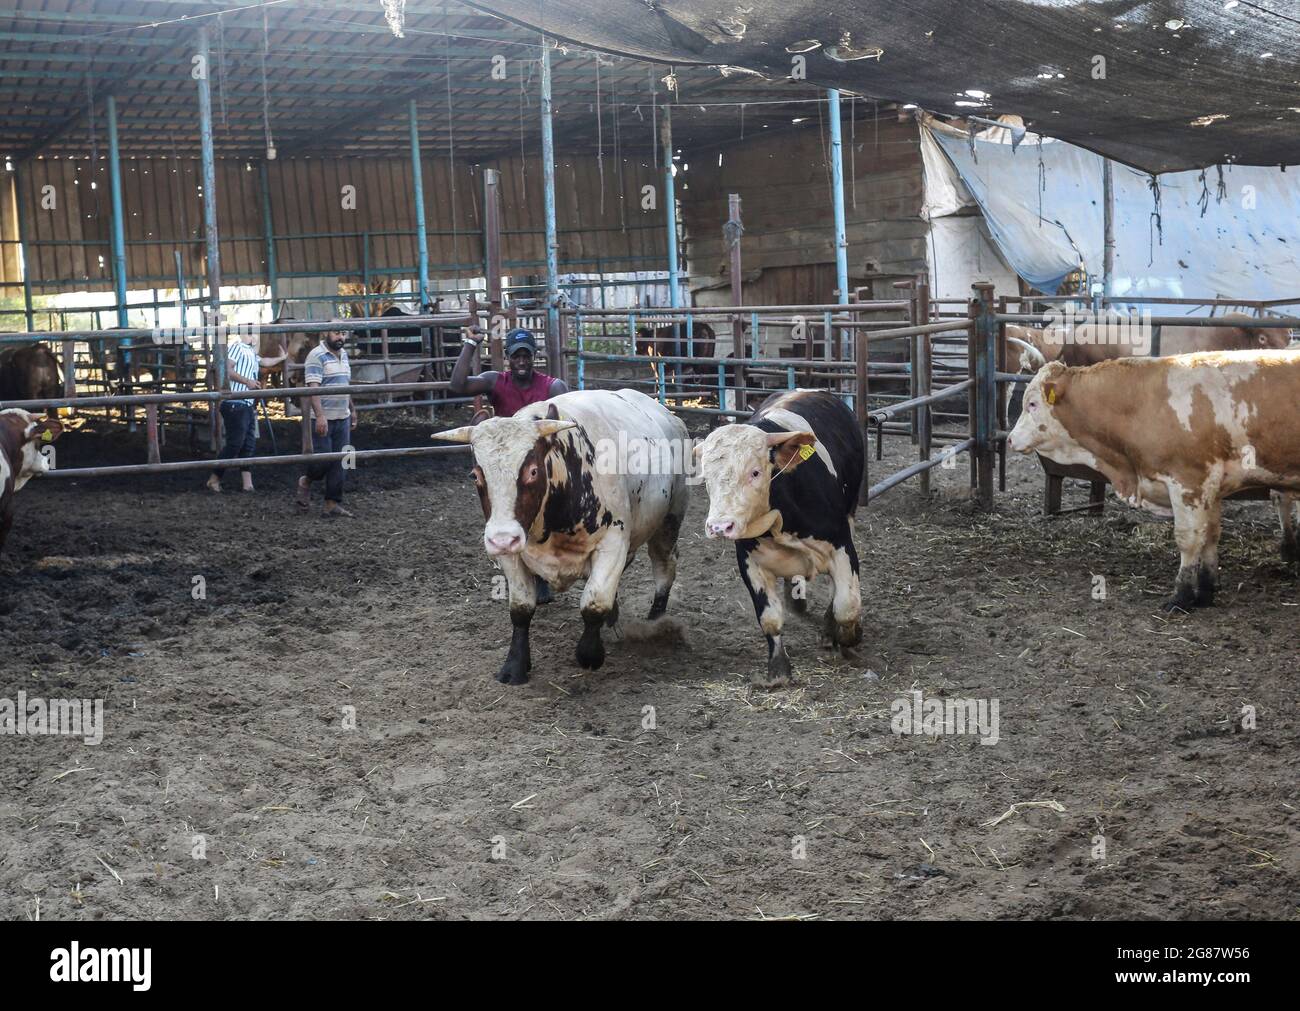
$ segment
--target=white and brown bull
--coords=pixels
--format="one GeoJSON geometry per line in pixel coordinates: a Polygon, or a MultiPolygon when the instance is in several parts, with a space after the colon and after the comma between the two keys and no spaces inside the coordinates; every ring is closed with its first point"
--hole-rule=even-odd
{"type": "Polygon", "coordinates": [[[745,423],[715,429],[698,449],[700,468],[711,499],[705,535],[735,540],[738,566],[769,648],[766,676],[755,673],[751,682],[764,688],[785,685],[791,677],[790,661],[783,642],[784,612],[777,581],[784,580],[786,600],[795,611],[807,610],[806,588],[818,574],[829,573],[835,589],[824,618],[824,637],[844,650],[857,644],[861,637],[859,569],[852,531],[852,518],[858,500],[865,459],[863,435],[854,415],[837,397],[824,391],[796,390],[772,394],[745,423]]]}
{"type": "Polygon", "coordinates": [[[1281,493],[1279,509],[1289,518],[1293,498],[1300,486],[1300,351],[1202,352],[1168,358],[1126,358],[1078,368],[1051,362],[1037,373],[1024,394],[1024,412],[1006,440],[1009,449],[1024,453],[1035,451],[1060,464],[1082,464],[1105,474],[1123,501],[1173,519],[1181,560],[1173,598],[1164,605],[1167,610],[1211,605],[1217,584],[1221,502],[1226,495],[1248,488],[1267,488],[1281,493]]]}
{"type": "Polygon", "coordinates": [[[529,627],[537,603],[535,575],[562,591],[581,577],[586,579],[580,605],[585,627],[575,653],[580,666],[597,670],[606,658],[600,629],[617,621],[619,577],[643,544],[651,561],[655,591],[649,619],[663,615],[676,572],[676,545],[688,499],[683,458],[688,438],[685,426],[658,402],[634,390],[572,392],[526,407],[510,418],[490,418],[477,425],[434,434],[434,438],[470,444],[476,461],[473,473],[485,519],[484,548],[506,574],[513,634],[509,652],[496,678],[506,684],[525,684],[531,667],[529,627]]]}
{"type": "Polygon", "coordinates": [[[0,552],[2,552],[13,521],[15,495],[32,477],[49,470],[49,460],[41,451],[42,447],[54,441],[62,432],[61,422],[53,418],[48,418],[16,408],[0,410],[0,552]]]}

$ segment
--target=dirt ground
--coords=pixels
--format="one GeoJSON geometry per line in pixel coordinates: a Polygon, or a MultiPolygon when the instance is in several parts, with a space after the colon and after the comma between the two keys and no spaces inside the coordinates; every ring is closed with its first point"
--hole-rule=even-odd
{"type": "MultiPolygon", "coordinates": [[[[1267,504],[1230,505],[1224,525],[1221,606],[1184,617],[1159,613],[1177,567],[1171,527],[1110,501],[1103,517],[1040,518],[1038,464],[1015,457],[994,515],[978,514],[965,498],[966,465],[937,473],[929,502],[909,483],[857,515],[866,633],[857,661],[845,661],[819,646],[819,623],[792,617],[786,631],[799,682],[788,690],[750,693],[746,680],[766,654],[730,550],[703,537],[706,493],[695,488],[670,609],[681,637],[639,638],[630,619],[599,673],[581,672],[571,658],[581,627],[573,588],[533,622],[533,682],[519,689],[494,682],[511,628],[480,541],[482,522],[465,459],[380,461],[351,475],[352,522],[297,515],[290,505],[291,467],[259,470],[256,495],[202,493],[202,475],[32,482],[19,496],[15,530],[0,564],[0,695],[105,699],[105,736],[98,747],[65,737],[0,737],[0,916],[7,918],[257,918],[1296,918],[1300,881],[1297,809],[1297,581],[1278,559],[1274,519],[1267,504]],[[916,689],[925,697],[997,700],[999,740],[891,733],[891,701],[916,689]]],[[[143,460],[141,439],[85,429],[60,440],[59,466],[143,460]]],[[[364,424],[359,446],[424,444],[427,422],[364,424]]],[[[651,597],[645,556],[625,574],[622,614],[644,615],[651,597]]],[[[906,462],[913,448],[895,439],[873,480],[906,462]]],[[[829,587],[816,584],[810,613],[821,614],[829,587]]],[[[1086,489],[1072,485],[1066,507],[1086,501],[1086,489]]]]}

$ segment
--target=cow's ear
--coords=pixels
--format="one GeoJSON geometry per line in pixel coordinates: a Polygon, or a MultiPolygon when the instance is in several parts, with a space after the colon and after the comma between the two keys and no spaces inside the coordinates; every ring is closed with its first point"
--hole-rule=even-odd
{"type": "Polygon", "coordinates": [[[1054,405],[1060,401],[1063,397],[1063,390],[1060,384],[1053,382],[1044,382],[1042,389],[1045,402],[1050,405],[1054,405]]]}
{"type": "Polygon", "coordinates": [[[63,428],[61,423],[56,419],[45,418],[35,424],[28,436],[28,441],[46,443],[52,442],[62,434],[63,428]]]}
{"type": "Polygon", "coordinates": [[[768,433],[767,444],[774,449],[773,461],[779,471],[791,470],[813,455],[816,439],[813,433],[805,431],[791,432],[768,433]]]}
{"type": "Polygon", "coordinates": [[[560,417],[556,405],[553,403],[549,403],[546,418],[549,420],[559,420],[560,417]]]}

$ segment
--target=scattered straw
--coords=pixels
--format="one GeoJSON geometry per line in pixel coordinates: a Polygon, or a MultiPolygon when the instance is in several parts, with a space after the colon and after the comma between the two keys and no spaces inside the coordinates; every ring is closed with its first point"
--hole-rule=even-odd
{"type": "Polygon", "coordinates": [[[1009,809],[1001,815],[989,821],[984,822],[981,827],[989,828],[997,825],[1008,818],[1019,813],[1020,808],[1034,808],[1038,807],[1050,809],[1058,813],[1065,813],[1066,809],[1058,802],[1051,800],[1033,801],[1013,803],[1009,809]]]}

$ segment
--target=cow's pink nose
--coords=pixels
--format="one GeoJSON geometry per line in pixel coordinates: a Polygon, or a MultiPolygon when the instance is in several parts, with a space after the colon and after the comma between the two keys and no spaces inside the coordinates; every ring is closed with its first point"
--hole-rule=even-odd
{"type": "Polygon", "coordinates": [[[487,542],[489,550],[499,553],[516,553],[522,549],[523,543],[523,537],[517,534],[498,534],[487,537],[487,542]]]}
{"type": "Polygon", "coordinates": [[[707,524],[707,531],[709,535],[715,537],[719,536],[728,538],[733,537],[736,531],[736,521],[729,519],[717,521],[710,520],[707,524]]]}

